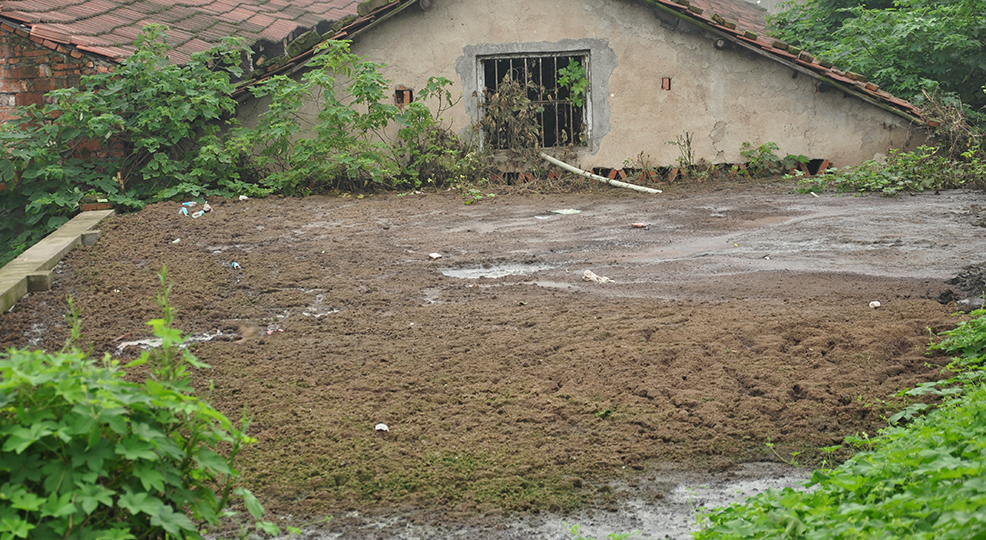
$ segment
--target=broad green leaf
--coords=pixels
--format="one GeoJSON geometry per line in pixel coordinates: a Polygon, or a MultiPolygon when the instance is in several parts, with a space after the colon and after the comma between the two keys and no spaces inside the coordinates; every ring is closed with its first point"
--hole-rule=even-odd
{"type": "Polygon", "coordinates": [[[119,442],[116,446],[115,450],[116,454],[120,455],[129,460],[138,460],[140,459],[152,461],[157,459],[157,455],[154,451],[154,445],[147,441],[142,440],[135,436],[129,436],[119,442]]]}
{"type": "Polygon", "coordinates": [[[259,520],[263,518],[264,512],[264,508],[257,498],[248,490],[244,488],[235,488],[234,493],[242,497],[246,508],[253,518],[259,520]]]}

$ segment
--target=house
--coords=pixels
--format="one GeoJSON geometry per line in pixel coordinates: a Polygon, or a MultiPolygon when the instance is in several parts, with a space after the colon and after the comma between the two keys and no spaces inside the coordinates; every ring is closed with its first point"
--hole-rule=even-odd
{"type": "MultiPolygon", "coordinates": [[[[801,50],[765,35],[763,9],[742,0],[381,0],[292,0],[0,0],[0,42],[5,61],[0,79],[0,106],[36,102],[43,88],[70,83],[87,70],[107,69],[131,52],[138,29],[151,22],[167,23],[172,62],[180,63],[229,35],[241,36],[252,50],[243,58],[247,74],[237,93],[242,101],[252,100],[246,89],[254,81],[280,72],[299,76],[318,41],[330,38],[353,40],[352,52],[387,65],[381,72],[393,82],[395,103],[407,103],[432,75],[451,79],[464,98],[447,114],[464,133],[481,118],[484,91],[494,91],[509,79],[545,89],[530,95],[541,105],[542,145],[549,149],[569,145],[584,168],[619,169],[635,160],[657,165],[675,164],[681,150],[668,142],[688,138],[695,159],[713,163],[743,162],[742,144],[777,143],[782,154],[802,155],[839,166],[855,164],[898,147],[911,147],[924,141],[923,121],[916,107],[879,89],[862,75],[839,70],[801,50]],[[586,84],[582,93],[560,88],[573,73],[586,84]]],[[[484,144],[499,145],[493,134],[486,134],[484,144]]]]}

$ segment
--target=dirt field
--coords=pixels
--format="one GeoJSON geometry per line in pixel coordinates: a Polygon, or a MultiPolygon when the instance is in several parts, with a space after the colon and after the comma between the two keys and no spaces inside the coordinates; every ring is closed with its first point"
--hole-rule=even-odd
{"type": "MultiPolygon", "coordinates": [[[[981,282],[945,283],[986,254],[986,196],[971,191],[896,197],[795,194],[787,183],[680,186],[652,196],[605,187],[565,195],[504,192],[470,205],[457,193],[209,201],[215,210],[197,219],[179,215],[178,203],[166,203],[108,221],[96,246],[74,250],[58,268],[54,290],[30,295],[0,317],[0,346],[58,349],[65,340],[65,295],[73,295],[95,351],[136,357],[156,311],[157,273],[167,264],[180,328],[194,335],[193,353],[213,366],[196,383],[222,411],[236,418],[246,406],[258,441],[241,456],[244,478],[275,516],[336,515],[328,531],[344,531],[352,514],[424,509],[417,519],[439,522],[488,520],[510,512],[560,512],[583,506],[614,511],[623,496],[638,494],[669,462],[726,473],[741,462],[778,459],[799,451],[801,463],[817,463],[818,447],[838,444],[846,434],[877,431],[900,389],[937,377],[946,360],[924,355],[931,333],[954,327],[956,305],[937,301],[968,297],[981,282]],[[586,269],[615,282],[583,281],[586,269]],[[387,423],[390,433],[375,432],[376,423],[387,423]]],[[[645,494],[657,503],[664,495],[657,488],[645,494]]]]}

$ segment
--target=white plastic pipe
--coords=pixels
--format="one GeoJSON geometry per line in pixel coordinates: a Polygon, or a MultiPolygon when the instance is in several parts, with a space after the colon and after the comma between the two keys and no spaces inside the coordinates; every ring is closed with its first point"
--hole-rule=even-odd
{"type": "Polygon", "coordinates": [[[663,192],[660,190],[644,187],[606,178],[575,167],[546,154],[542,152],[539,156],[547,161],[568,171],[577,174],[599,181],[601,181],[617,187],[621,187],[647,193],[658,194],[663,192]]]}

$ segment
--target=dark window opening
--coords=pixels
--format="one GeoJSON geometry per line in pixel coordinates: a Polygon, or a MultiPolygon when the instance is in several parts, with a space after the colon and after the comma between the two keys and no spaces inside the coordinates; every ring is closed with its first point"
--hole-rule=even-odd
{"type": "MultiPolygon", "coordinates": [[[[559,54],[532,56],[512,56],[480,58],[479,88],[483,88],[486,96],[493,96],[507,80],[515,82],[524,90],[534,109],[534,121],[540,130],[537,136],[540,147],[546,148],[570,145],[579,146],[588,146],[588,113],[589,93],[588,54],[563,53],[559,54]]],[[[498,130],[484,128],[484,141],[496,149],[505,149],[511,147],[511,138],[498,130]]]]}
{"type": "Polygon", "coordinates": [[[413,102],[413,90],[403,86],[398,86],[395,91],[394,97],[395,105],[400,106],[409,104],[413,102]]]}

